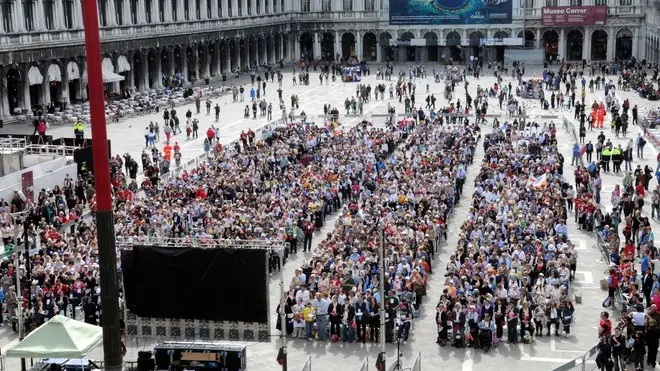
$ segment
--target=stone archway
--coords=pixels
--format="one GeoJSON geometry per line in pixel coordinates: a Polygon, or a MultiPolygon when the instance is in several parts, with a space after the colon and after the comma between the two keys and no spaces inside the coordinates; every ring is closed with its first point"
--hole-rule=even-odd
{"type": "Polygon", "coordinates": [[[50,101],[55,102],[62,102],[62,95],[64,91],[63,76],[60,65],[56,62],[52,62],[48,67],[47,72],[48,80],[49,88],[48,86],[49,92],[50,101]]]}
{"type": "Polygon", "coordinates": [[[632,58],[633,40],[633,33],[628,29],[622,29],[617,32],[616,37],[615,55],[617,60],[622,60],[626,61],[632,58]]]}
{"type": "Polygon", "coordinates": [[[536,33],[531,30],[525,30],[523,40],[524,45],[528,48],[532,48],[536,47],[536,33]]]}
{"type": "Polygon", "coordinates": [[[198,65],[196,52],[197,50],[194,45],[191,45],[186,48],[185,53],[186,62],[187,70],[185,75],[186,81],[193,83],[199,78],[197,69],[198,65]]]}
{"type": "Polygon", "coordinates": [[[14,67],[10,67],[6,72],[7,88],[6,92],[8,96],[10,115],[14,115],[17,114],[24,109],[29,109],[29,102],[24,102],[24,76],[18,68],[14,67]]]}
{"type": "Polygon", "coordinates": [[[335,60],[336,55],[335,50],[335,37],[333,33],[325,32],[320,35],[320,39],[321,57],[323,59],[331,60],[335,60]]]}
{"type": "Polygon", "coordinates": [[[309,57],[313,58],[314,54],[314,39],[313,35],[309,32],[304,32],[299,35],[300,51],[300,55],[296,56],[296,58],[303,58],[305,59],[309,57]]]}
{"type": "Polygon", "coordinates": [[[171,55],[173,56],[168,48],[162,48],[160,51],[159,56],[161,60],[161,66],[162,74],[161,85],[165,87],[170,87],[174,72],[174,61],[171,55]]]}
{"type": "MultiPolygon", "coordinates": [[[[30,100],[29,101],[31,105],[36,105],[40,104],[47,103],[43,101],[44,95],[43,87],[44,77],[40,67],[33,65],[28,68],[28,72],[29,96],[30,100]]],[[[25,108],[31,108],[30,106],[25,108]]]]}
{"type": "Polygon", "coordinates": [[[411,32],[408,31],[401,34],[398,41],[400,41],[397,46],[399,50],[399,61],[409,62],[413,62],[417,60],[416,49],[414,46],[410,45],[411,40],[415,38],[415,35],[411,32]]]}
{"type": "Polygon", "coordinates": [[[81,86],[82,76],[79,65],[75,60],[70,60],[66,66],[68,81],[64,83],[68,83],[68,102],[74,103],[81,99],[81,86]]]}
{"type": "Polygon", "coordinates": [[[545,60],[556,60],[559,53],[559,35],[557,31],[553,30],[546,30],[542,36],[543,44],[545,55],[545,60]]]}
{"type": "Polygon", "coordinates": [[[463,59],[462,52],[462,48],[461,44],[462,42],[460,34],[456,31],[450,31],[446,36],[446,44],[448,49],[448,53],[447,57],[448,57],[450,61],[456,61],[461,62],[463,59]]]}
{"type": "Polygon", "coordinates": [[[199,74],[199,79],[206,79],[210,77],[209,64],[208,45],[204,43],[200,43],[197,47],[197,63],[196,67],[199,74]]]}
{"type": "Polygon", "coordinates": [[[439,61],[440,57],[438,42],[438,35],[434,32],[430,31],[425,33],[423,38],[426,40],[426,60],[430,62],[435,62],[439,61]]]}
{"type": "Polygon", "coordinates": [[[356,55],[356,37],[354,33],[350,32],[346,32],[341,35],[342,57],[345,60],[353,59],[356,55]]]}
{"type": "Polygon", "coordinates": [[[379,47],[381,48],[381,52],[384,60],[379,60],[378,62],[386,61],[389,62],[395,60],[395,54],[394,49],[395,47],[390,44],[393,38],[389,32],[381,32],[379,36],[379,47]]]}
{"type": "Polygon", "coordinates": [[[363,48],[362,54],[359,58],[366,61],[376,61],[378,56],[378,41],[375,33],[371,32],[367,32],[361,37],[363,38],[362,42],[363,48]]]}
{"type": "Polygon", "coordinates": [[[148,88],[144,86],[145,79],[143,77],[145,72],[145,68],[147,68],[146,63],[147,63],[141,51],[135,51],[133,58],[132,64],[133,70],[132,68],[133,76],[133,83],[135,90],[140,91],[148,88]]]}
{"type": "Polygon", "coordinates": [[[582,50],[583,49],[584,37],[582,31],[578,30],[571,30],[566,37],[566,53],[567,51],[566,60],[578,61],[583,59],[582,50]]]}
{"type": "Polygon", "coordinates": [[[506,47],[503,42],[505,38],[509,38],[509,34],[506,31],[500,30],[495,32],[493,36],[495,44],[492,50],[494,50],[494,54],[489,59],[489,61],[493,59],[498,62],[504,62],[505,56],[505,51],[506,47]]]}
{"type": "Polygon", "coordinates": [[[479,60],[481,57],[482,48],[481,44],[483,39],[485,38],[484,34],[480,31],[473,31],[469,36],[470,54],[469,58],[475,61],[479,60]]]}

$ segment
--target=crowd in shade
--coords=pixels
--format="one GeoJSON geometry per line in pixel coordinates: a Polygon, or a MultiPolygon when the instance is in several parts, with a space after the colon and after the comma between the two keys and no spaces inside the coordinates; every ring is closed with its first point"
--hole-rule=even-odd
{"type": "Polygon", "coordinates": [[[561,162],[552,130],[535,133],[535,123],[494,123],[493,132],[484,137],[485,156],[475,183],[476,187],[467,218],[460,228],[458,245],[447,266],[445,286],[437,307],[438,343],[442,345],[464,346],[487,349],[503,340],[513,343],[533,341],[533,336],[569,336],[574,308],[571,299],[571,282],[575,274],[577,255],[575,248],[568,239],[566,222],[567,208],[563,195],[568,185],[561,178],[561,162]]]}
{"type": "Polygon", "coordinates": [[[387,151],[373,152],[366,155],[376,167],[361,172],[362,183],[340,198],[341,207],[335,227],[313,250],[313,257],[304,261],[291,280],[285,306],[287,332],[298,338],[337,342],[378,342],[380,327],[380,302],[384,300],[386,324],[386,342],[407,341],[413,323],[426,292],[426,283],[432,271],[432,260],[440,240],[447,237],[446,223],[452,209],[461,196],[467,168],[472,161],[476,144],[480,137],[479,126],[467,123],[450,124],[439,118],[432,121],[403,120],[387,128],[387,135],[395,138],[396,146],[388,146],[387,151]],[[380,269],[384,269],[385,283],[379,282],[380,269]],[[384,283],[385,298],[381,298],[380,289],[384,283]]]}

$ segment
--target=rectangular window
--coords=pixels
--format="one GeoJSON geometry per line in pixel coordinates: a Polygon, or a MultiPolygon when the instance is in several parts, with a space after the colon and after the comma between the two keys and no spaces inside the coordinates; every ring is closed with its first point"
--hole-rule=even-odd
{"type": "Polygon", "coordinates": [[[32,2],[31,0],[23,0],[22,4],[23,8],[24,16],[25,27],[27,31],[33,31],[34,29],[34,18],[32,2]]]}
{"type": "Polygon", "coordinates": [[[54,20],[54,11],[55,7],[54,0],[44,0],[43,4],[44,10],[44,14],[46,27],[49,31],[55,29],[54,20]]]}
{"type": "MultiPolygon", "coordinates": [[[[207,8],[206,10],[207,14],[207,18],[210,19],[212,18],[212,2],[211,0],[207,0],[206,5],[207,3],[207,8]]],[[[221,16],[221,13],[218,13],[219,16],[221,16]]],[[[221,3],[221,1],[218,1],[218,3],[221,3]]],[[[220,5],[217,6],[220,8],[220,5]]]]}
{"type": "Polygon", "coordinates": [[[252,3],[252,2],[253,1],[249,0],[247,2],[247,15],[249,16],[253,14],[252,3]]]}
{"type": "Polygon", "coordinates": [[[130,2],[131,22],[133,24],[137,24],[138,22],[138,1],[136,0],[129,0],[130,2]]]}
{"type": "Polygon", "coordinates": [[[238,0],[237,2],[238,12],[238,16],[243,16],[242,1],[243,0],[238,0]]]}
{"type": "Polygon", "coordinates": [[[545,0],[545,6],[558,6],[558,0],[545,0]]]}
{"type": "Polygon", "coordinates": [[[331,12],[332,10],[332,5],[331,7],[332,1],[333,0],[323,0],[322,3],[322,11],[325,12],[331,12]]]}
{"type": "MultiPolygon", "coordinates": [[[[72,29],[73,27],[74,14],[73,9],[73,0],[64,0],[63,5],[64,9],[64,24],[67,29],[72,29]]],[[[8,13],[3,10],[3,14],[8,14],[8,13]]]]}
{"type": "Polygon", "coordinates": [[[196,19],[201,19],[201,10],[202,12],[201,5],[201,1],[199,0],[195,0],[195,15],[196,19]]]}
{"type": "MultiPolygon", "coordinates": [[[[232,10],[232,0],[227,0],[227,11],[228,17],[231,17],[233,15],[232,10]]],[[[221,9],[222,11],[222,0],[219,0],[219,14],[222,14],[221,9]]]]}
{"type": "Polygon", "coordinates": [[[365,11],[375,11],[374,0],[365,0],[365,11]]]}
{"type": "Polygon", "coordinates": [[[99,17],[99,22],[100,26],[107,26],[107,17],[106,4],[106,0],[98,0],[97,2],[99,17]]]}
{"type": "Polygon", "coordinates": [[[343,0],[343,11],[346,12],[351,12],[353,11],[353,7],[352,0],[343,0]]]}
{"type": "Polygon", "coordinates": [[[570,0],[570,6],[582,6],[582,0],[570,0]]]}
{"type": "Polygon", "coordinates": [[[533,9],[534,7],[534,0],[525,0],[524,5],[526,9],[533,9]]]}
{"type": "Polygon", "coordinates": [[[265,2],[265,14],[267,14],[271,13],[270,6],[270,0],[264,0],[265,2]]]}
{"type": "Polygon", "coordinates": [[[184,9],[184,19],[187,20],[185,21],[190,20],[190,4],[189,0],[180,0],[183,1],[184,9]]]}
{"type": "Polygon", "coordinates": [[[172,20],[175,21],[179,21],[179,17],[177,3],[178,5],[178,0],[169,0],[167,1],[171,1],[172,16],[172,20]]]}
{"type": "Polygon", "coordinates": [[[145,0],[144,5],[145,9],[143,10],[145,13],[145,17],[146,23],[151,23],[153,22],[153,18],[152,11],[153,1],[157,1],[155,0],[145,0]]]}
{"type": "Polygon", "coordinates": [[[600,6],[607,5],[607,0],[595,0],[595,5],[600,6]]]}
{"type": "Polygon", "coordinates": [[[2,26],[5,32],[13,32],[14,30],[12,19],[13,17],[13,13],[11,3],[6,1],[2,1],[0,4],[1,4],[2,10],[2,26]]]}
{"type": "Polygon", "coordinates": [[[119,25],[124,25],[123,12],[123,7],[125,3],[126,0],[115,0],[115,12],[118,26],[119,25]]]}
{"type": "Polygon", "coordinates": [[[280,7],[280,12],[284,12],[286,11],[285,0],[281,0],[280,7]]]}
{"type": "Polygon", "coordinates": [[[301,11],[304,12],[310,12],[310,0],[301,0],[301,11]]]}
{"type": "Polygon", "coordinates": [[[259,15],[261,14],[261,0],[256,0],[256,14],[259,15]]]}

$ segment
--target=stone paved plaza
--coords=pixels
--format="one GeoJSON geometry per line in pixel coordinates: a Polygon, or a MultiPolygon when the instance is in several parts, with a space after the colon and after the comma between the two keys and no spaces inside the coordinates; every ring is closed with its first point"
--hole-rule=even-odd
{"type": "MultiPolygon", "coordinates": [[[[541,337],[528,345],[503,343],[486,354],[480,350],[443,348],[436,345],[435,306],[442,290],[447,259],[456,248],[456,231],[465,218],[470,198],[474,190],[473,182],[483,155],[483,148],[480,142],[475,158],[475,164],[469,168],[464,197],[453,213],[449,225],[449,240],[441,245],[433,274],[429,277],[428,294],[421,307],[421,317],[414,321],[410,341],[401,347],[404,368],[409,368],[418,352],[422,353],[422,367],[426,370],[461,370],[466,371],[509,370],[514,371],[549,370],[582,355],[597,342],[596,328],[601,305],[606,293],[598,287],[606,266],[599,259],[601,254],[594,248],[595,236],[579,230],[571,217],[568,223],[570,239],[579,246],[578,270],[575,284],[576,292],[583,297],[582,304],[576,304],[575,320],[570,337],[541,337]]],[[[310,354],[313,359],[313,370],[326,371],[340,369],[347,371],[357,370],[365,356],[370,356],[369,369],[375,369],[374,364],[379,348],[377,344],[329,344],[295,339],[288,342],[289,358],[289,370],[297,371],[310,354]]],[[[319,85],[318,74],[310,71],[310,86],[292,86],[291,68],[285,68],[284,75],[283,97],[288,106],[291,93],[299,96],[300,108],[310,116],[323,114],[323,105],[329,103],[343,111],[343,100],[355,95],[356,83],[334,83],[319,85]]],[[[108,125],[108,135],[112,143],[113,154],[129,153],[139,159],[144,143],[143,131],[150,121],[162,121],[161,115],[155,113],[108,125]]],[[[279,345],[275,323],[275,309],[279,296],[279,274],[274,274],[270,282],[270,295],[273,342],[264,344],[248,344],[248,370],[278,370],[276,356],[279,345]]],[[[256,129],[268,122],[264,119],[243,119],[244,104],[231,102],[231,94],[218,99],[221,109],[221,140],[226,143],[237,139],[242,130],[256,129]]],[[[215,121],[204,113],[199,115],[201,139],[188,141],[178,136],[184,158],[191,159],[201,154],[204,132],[215,121]]],[[[573,169],[570,165],[572,141],[572,135],[564,131],[562,124],[557,121],[560,150],[565,158],[564,172],[571,184],[573,169]]],[[[426,95],[424,86],[428,83],[438,99],[436,106],[441,108],[445,103],[442,92],[445,84],[435,84],[430,77],[417,82],[417,103],[423,103],[426,95]]],[[[386,113],[388,102],[397,108],[397,112],[403,112],[403,106],[396,99],[374,100],[364,106],[365,115],[386,113]]],[[[622,177],[605,174],[602,198],[604,205],[608,206],[611,192],[615,184],[621,183],[622,177]]],[[[486,76],[477,80],[470,78],[469,93],[475,98],[477,85],[490,86],[496,81],[490,70],[485,70],[486,76]]],[[[282,272],[286,283],[292,278],[294,269],[300,266],[304,256],[300,253],[288,261],[282,272]]],[[[130,343],[126,361],[136,360],[138,350],[148,349],[156,340],[130,343]]],[[[273,117],[278,118],[276,84],[268,83],[265,99],[273,102],[273,117]]],[[[0,345],[5,349],[15,338],[7,328],[0,328],[0,345]]],[[[56,137],[73,135],[72,127],[52,127],[48,133],[56,137]]],[[[636,160],[633,164],[655,165],[656,151],[647,145],[647,160],[636,160]]],[[[5,126],[0,133],[32,133],[32,127],[5,126]]],[[[540,114],[539,102],[526,100],[529,114],[540,114]]],[[[631,104],[638,104],[641,113],[653,102],[637,99],[633,99],[631,104]]],[[[388,366],[396,356],[396,345],[388,344],[388,366]]],[[[316,234],[314,242],[318,242],[334,224],[331,219],[326,225],[326,229],[316,234]]],[[[587,103],[602,99],[602,91],[587,94],[587,103]]],[[[20,370],[19,360],[12,359],[7,362],[7,370],[20,370]]],[[[249,88],[249,78],[228,81],[226,85],[241,84],[249,88]]],[[[373,86],[380,83],[373,74],[362,81],[373,86]]],[[[360,116],[342,121],[345,126],[360,122],[360,116]]],[[[560,114],[572,119],[572,112],[558,110],[548,114],[560,114]]],[[[189,108],[194,112],[194,104],[176,108],[181,115],[189,108]]],[[[464,102],[463,87],[457,85],[456,96],[464,102]]],[[[595,142],[598,132],[589,132],[586,139],[595,142]]],[[[102,359],[102,350],[98,349],[89,358],[102,359]]],[[[609,129],[605,129],[606,135],[610,136],[614,144],[625,141],[609,135],[609,129]]],[[[489,113],[499,113],[492,98],[489,113]]],[[[620,93],[620,98],[636,98],[633,93],[620,93]]],[[[637,127],[632,127],[630,139],[637,135],[637,127]]],[[[592,361],[588,369],[596,368],[592,361]]],[[[92,135],[87,127],[86,136],[92,135]]],[[[395,73],[403,66],[396,66],[395,73]]],[[[512,79],[507,76],[505,83],[512,79]]]]}

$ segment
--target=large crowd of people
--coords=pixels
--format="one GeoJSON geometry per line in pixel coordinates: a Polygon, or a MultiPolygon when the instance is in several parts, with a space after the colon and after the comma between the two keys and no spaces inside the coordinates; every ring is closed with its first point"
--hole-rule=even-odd
{"type": "Polygon", "coordinates": [[[467,218],[460,228],[458,246],[448,263],[444,290],[437,307],[438,343],[442,345],[449,343],[456,347],[468,346],[487,350],[505,338],[510,343],[531,342],[534,336],[569,335],[574,310],[571,298],[571,286],[577,263],[577,251],[567,236],[567,208],[562,194],[567,185],[562,179],[556,146],[556,138],[547,132],[535,133],[535,124],[530,121],[526,124],[515,122],[496,123],[492,133],[485,136],[484,142],[485,156],[476,180],[476,189],[467,218]]]}
{"type": "Polygon", "coordinates": [[[352,342],[378,342],[380,327],[380,304],[383,299],[387,319],[385,339],[390,342],[397,340],[407,342],[413,320],[417,315],[426,291],[426,283],[432,271],[432,260],[441,237],[446,238],[446,223],[453,206],[461,196],[467,167],[472,161],[476,143],[480,136],[480,127],[465,123],[451,124],[440,119],[427,121],[403,120],[387,129],[401,143],[380,154],[371,154],[377,162],[377,171],[363,174],[374,182],[373,188],[342,196],[344,206],[333,230],[318,245],[311,260],[306,260],[292,278],[284,309],[287,316],[287,331],[298,338],[352,342]],[[379,282],[379,269],[385,269],[385,283],[379,282]],[[380,297],[380,284],[384,284],[385,299],[380,297]]]}

